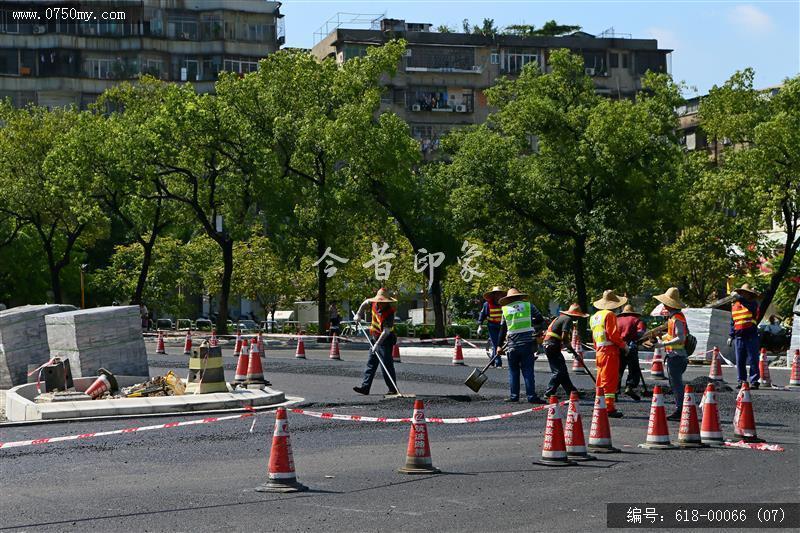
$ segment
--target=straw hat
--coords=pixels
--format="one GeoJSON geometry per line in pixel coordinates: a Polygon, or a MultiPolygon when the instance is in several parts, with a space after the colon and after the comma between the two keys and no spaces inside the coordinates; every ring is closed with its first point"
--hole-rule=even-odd
{"type": "Polygon", "coordinates": [[[752,297],[756,298],[760,298],[761,294],[752,289],[749,284],[745,283],[739,288],[733,290],[733,292],[741,294],[745,293],[752,297]]]}
{"type": "Polygon", "coordinates": [[[689,307],[681,301],[679,291],[676,287],[671,287],[663,294],[654,296],[658,301],[669,307],[677,309],[681,309],[689,307]]]}
{"type": "Polygon", "coordinates": [[[560,311],[561,314],[564,314],[569,316],[581,318],[585,318],[589,317],[589,314],[583,313],[578,303],[573,303],[568,310],[564,311],[560,311]]]}
{"type": "Polygon", "coordinates": [[[383,302],[390,303],[398,301],[390,297],[387,289],[381,287],[377,292],[375,297],[370,298],[367,300],[374,303],[377,302],[383,302]]]}
{"type": "Polygon", "coordinates": [[[617,316],[641,316],[641,313],[636,312],[633,307],[632,305],[628,304],[624,306],[623,311],[617,316]]]}
{"type": "Polygon", "coordinates": [[[487,300],[488,300],[490,296],[495,295],[503,295],[507,292],[505,290],[498,286],[494,286],[492,289],[483,294],[483,298],[487,300]]]}
{"type": "Polygon", "coordinates": [[[510,288],[507,293],[506,296],[500,299],[499,302],[500,305],[506,305],[513,302],[527,298],[527,294],[521,292],[514,288],[510,288]]]}
{"type": "Polygon", "coordinates": [[[603,296],[600,300],[593,302],[595,308],[603,310],[612,310],[620,307],[627,303],[628,298],[623,296],[618,296],[614,290],[605,290],[603,296]]]}

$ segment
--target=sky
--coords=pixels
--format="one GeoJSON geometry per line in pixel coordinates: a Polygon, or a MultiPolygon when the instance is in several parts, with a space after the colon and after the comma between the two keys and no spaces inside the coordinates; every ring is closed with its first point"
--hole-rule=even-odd
{"type": "MultiPolygon", "coordinates": [[[[758,88],[772,86],[800,72],[800,0],[779,0],[742,2],[705,0],[637,1],[563,0],[559,2],[527,0],[424,0],[284,0],[280,11],[285,14],[286,46],[310,48],[316,43],[314,33],[338,12],[381,15],[411,22],[429,22],[436,26],[446,24],[453,28],[461,28],[461,21],[466,18],[479,26],[484,18],[493,18],[497,27],[519,23],[532,24],[539,27],[551,18],[562,24],[579,25],[588,33],[596,34],[613,27],[617,33],[631,34],[633,38],[656,38],[660,48],[672,49],[671,72],[675,81],[684,81],[689,87],[685,95],[705,94],[714,85],[720,85],[737,70],[752,66],[756,74],[755,83],[758,88]]],[[[349,24],[344,27],[366,27],[349,24]]]]}

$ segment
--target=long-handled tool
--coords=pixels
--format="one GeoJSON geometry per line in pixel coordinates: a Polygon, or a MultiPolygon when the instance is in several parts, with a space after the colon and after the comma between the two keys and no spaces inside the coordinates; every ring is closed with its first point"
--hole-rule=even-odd
{"type": "Polygon", "coordinates": [[[481,387],[488,379],[485,373],[494,362],[500,355],[500,350],[497,350],[495,354],[488,363],[482,370],[475,368],[464,382],[465,385],[475,392],[478,393],[481,387]]]}
{"type": "MultiPolygon", "coordinates": [[[[415,397],[402,394],[397,385],[395,381],[392,377],[387,368],[381,359],[382,358],[376,354],[376,358],[381,366],[384,373],[392,384],[397,392],[398,397],[408,398],[415,397]]],[[[375,351],[375,347],[371,339],[365,329],[361,327],[360,322],[356,322],[358,330],[362,331],[370,346],[370,350],[373,352],[375,351]]],[[[354,317],[356,317],[356,313],[353,313],[354,317]]]]}
{"type": "Polygon", "coordinates": [[[583,367],[591,378],[593,382],[596,386],[596,378],[589,369],[585,362],[584,358],[577,353],[571,346],[568,346],[568,350],[573,354],[573,357],[577,358],[583,367]]]}

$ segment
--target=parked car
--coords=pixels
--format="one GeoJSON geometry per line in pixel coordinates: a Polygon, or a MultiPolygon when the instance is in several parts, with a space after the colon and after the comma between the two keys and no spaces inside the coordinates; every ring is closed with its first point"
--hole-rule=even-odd
{"type": "Polygon", "coordinates": [[[278,322],[274,320],[267,320],[260,323],[261,331],[265,332],[274,333],[280,332],[281,328],[278,322]]]}
{"type": "Polygon", "coordinates": [[[247,319],[248,320],[240,320],[237,327],[244,333],[252,333],[260,331],[260,329],[258,325],[255,321],[247,319]]]}
{"type": "Polygon", "coordinates": [[[185,330],[194,329],[192,320],[187,318],[182,318],[184,319],[177,319],[176,324],[176,329],[179,330],[185,330]]]}
{"type": "Polygon", "coordinates": [[[198,318],[195,322],[195,329],[199,331],[211,331],[213,326],[212,320],[205,318],[198,318]]]}
{"type": "Polygon", "coordinates": [[[172,330],[174,326],[172,319],[166,318],[161,318],[156,320],[156,330],[172,330]]]}

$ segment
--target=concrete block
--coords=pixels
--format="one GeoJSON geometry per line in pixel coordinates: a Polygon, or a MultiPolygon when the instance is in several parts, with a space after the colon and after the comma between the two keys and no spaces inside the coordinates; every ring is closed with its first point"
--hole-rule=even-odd
{"type": "MultiPolygon", "coordinates": [[[[683,310],[688,326],[689,332],[697,338],[697,346],[695,350],[695,355],[699,355],[717,346],[726,358],[730,359],[732,349],[727,346],[731,317],[731,312],[719,309],[703,308],[688,308],[683,310]]],[[[705,356],[710,359],[709,355],[705,356]]]]}
{"type": "Polygon", "coordinates": [[[45,322],[51,356],[69,359],[74,377],[95,376],[99,368],[105,368],[115,374],[124,374],[134,376],[149,377],[146,351],[142,335],[139,311],[137,306],[112,306],[59,313],[47,316],[45,322]]]}
{"type": "Polygon", "coordinates": [[[48,360],[50,355],[44,317],[50,314],[73,310],[76,308],[70,305],[46,304],[21,306],[0,311],[0,388],[10,388],[27,382],[27,371],[28,365],[40,365],[48,360]]]}

